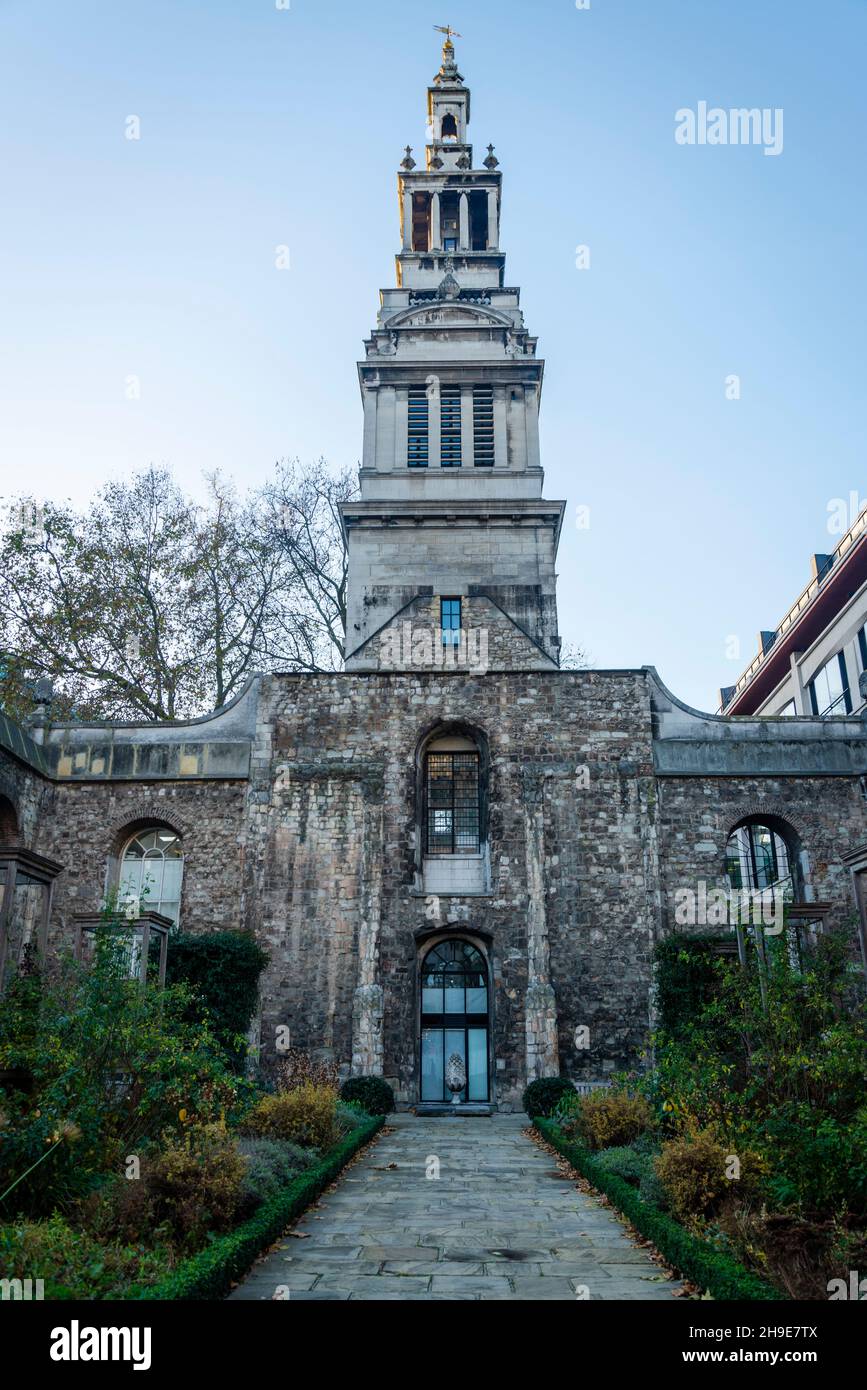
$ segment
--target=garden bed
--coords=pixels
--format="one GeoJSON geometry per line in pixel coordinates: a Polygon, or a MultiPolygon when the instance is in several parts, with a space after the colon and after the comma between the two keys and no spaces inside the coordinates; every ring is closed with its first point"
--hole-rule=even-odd
{"type": "Polygon", "coordinates": [[[607,1196],[612,1203],[644,1237],[651,1241],[666,1261],[688,1280],[716,1299],[754,1301],[783,1300],[786,1296],[723,1253],[712,1248],[699,1237],[688,1231],[670,1215],[644,1200],[631,1184],[605,1169],[594,1154],[577,1142],[566,1137],[554,1122],[538,1117],[533,1123],[541,1136],[596,1188],[607,1196]]]}
{"type": "Polygon", "coordinates": [[[185,1260],[159,1283],[130,1291],[128,1298],[154,1300],[213,1300],[225,1297],[234,1283],[244,1276],[260,1253],[274,1243],[340,1173],[360,1149],[373,1139],[384,1124],[384,1117],[378,1116],[365,1120],[314,1167],[303,1173],[257,1211],[254,1216],[234,1231],[214,1240],[208,1247],[185,1260]]]}

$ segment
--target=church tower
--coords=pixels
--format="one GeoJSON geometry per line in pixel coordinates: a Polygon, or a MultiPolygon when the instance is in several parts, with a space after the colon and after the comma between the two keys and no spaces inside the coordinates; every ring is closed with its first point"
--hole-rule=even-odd
{"type": "Polygon", "coordinates": [[[539,408],[544,364],[524,323],[519,290],[506,285],[505,256],[500,245],[502,175],[492,145],[478,168],[469,141],[470,99],[448,32],[440,66],[427,93],[428,137],[422,169],[408,146],[398,174],[401,248],[396,258],[396,287],[381,290],[379,314],[358,368],[364,415],[360,499],[341,507],[348,552],[346,670],[447,666],[461,634],[484,634],[489,669],[555,669],[559,662],[555,561],[565,503],[544,501],[539,446],[539,408]],[[409,633],[435,633],[433,640],[410,646],[409,633]]]}

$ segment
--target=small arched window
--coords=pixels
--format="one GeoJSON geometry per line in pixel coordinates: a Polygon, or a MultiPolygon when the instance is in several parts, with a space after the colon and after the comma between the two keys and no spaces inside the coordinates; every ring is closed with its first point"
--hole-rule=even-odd
{"type": "Polygon", "coordinates": [[[787,899],[799,896],[795,891],[798,869],[796,848],[793,839],[781,822],[770,817],[767,822],[761,819],[750,819],[735,828],[728,840],[726,851],[726,873],[732,888],[754,890],[779,889],[787,899]]]}
{"type": "Polygon", "coordinates": [[[457,140],[458,136],[458,128],[455,115],[448,113],[443,116],[441,128],[441,136],[443,140],[457,140]]]}
{"type": "Polygon", "coordinates": [[[146,828],[138,832],[128,841],[121,858],[119,887],[121,899],[139,899],[140,911],[155,911],[169,918],[177,926],[179,918],[183,869],[183,852],[180,837],[170,828],[157,826],[146,828]]]}

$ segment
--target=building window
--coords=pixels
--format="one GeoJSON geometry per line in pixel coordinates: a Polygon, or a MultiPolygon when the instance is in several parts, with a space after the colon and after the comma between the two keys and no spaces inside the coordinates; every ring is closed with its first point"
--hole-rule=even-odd
{"type": "Polygon", "coordinates": [[[461,621],[461,598],[442,598],[441,603],[441,609],[440,622],[443,646],[459,646],[461,621]]]}
{"type": "Polygon", "coordinates": [[[138,900],[140,911],[154,911],[168,917],[177,926],[179,919],[183,865],[183,853],[180,838],[171,830],[161,826],[140,831],[129,842],[123,852],[120,869],[120,899],[138,900]]]}
{"type": "Polygon", "coordinates": [[[861,666],[862,670],[867,670],[867,628],[863,627],[858,631],[858,642],[861,666]]]}
{"type": "Polygon", "coordinates": [[[462,462],[461,453],[461,388],[457,386],[446,386],[441,389],[441,467],[460,467],[462,462]]]}
{"type": "Polygon", "coordinates": [[[787,704],[780,709],[777,717],[791,717],[796,715],[796,706],[794,700],[790,700],[787,704]]]}
{"type": "Polygon", "coordinates": [[[726,852],[726,871],[731,887],[736,890],[747,889],[756,891],[778,887],[785,897],[791,899],[794,895],[792,867],[788,845],[778,830],[763,822],[750,822],[735,829],[728,841],[726,852]]]}
{"type": "Polygon", "coordinates": [[[427,754],[425,774],[426,830],[426,852],[430,855],[474,854],[479,851],[480,802],[479,754],[475,752],[439,752],[427,754]]]}
{"type": "Polygon", "coordinates": [[[822,717],[850,713],[852,709],[851,698],[844,655],[841,651],[833,657],[820,669],[809,683],[808,688],[813,714],[822,717]]]}
{"type": "Polygon", "coordinates": [[[426,388],[410,388],[408,395],[408,467],[427,467],[429,456],[429,408],[426,388]]]}
{"type": "Polygon", "coordinates": [[[492,467],[495,461],[493,391],[492,387],[477,386],[473,390],[474,450],[474,466],[479,467],[492,467]]]}

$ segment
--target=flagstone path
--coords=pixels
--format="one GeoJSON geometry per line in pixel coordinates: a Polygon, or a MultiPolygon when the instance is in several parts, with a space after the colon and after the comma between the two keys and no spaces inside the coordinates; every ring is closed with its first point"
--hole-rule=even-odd
{"type": "Polygon", "coordinates": [[[306,1239],[288,1235],[258,1261],[230,1298],[252,1300],[577,1300],[670,1300],[678,1286],[627,1235],[611,1210],[564,1178],[549,1155],[522,1133],[528,1122],[524,1115],[430,1119],[401,1113],[387,1120],[392,1132],[384,1135],[293,1228],[306,1239]]]}

